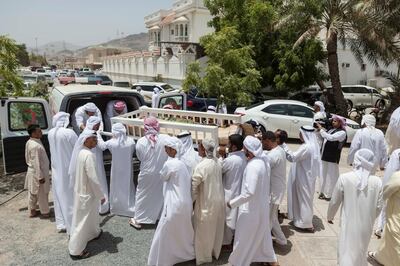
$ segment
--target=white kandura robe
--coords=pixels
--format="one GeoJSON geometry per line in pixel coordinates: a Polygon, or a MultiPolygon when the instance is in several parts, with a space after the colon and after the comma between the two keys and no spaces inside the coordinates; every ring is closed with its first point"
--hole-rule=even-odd
{"type": "MultiPolygon", "coordinates": [[[[316,122],[321,124],[323,126],[325,125],[320,123],[325,119],[326,119],[326,112],[323,112],[319,111],[315,113],[313,119],[313,124],[309,125],[312,126],[316,122]]],[[[315,131],[316,136],[318,141],[319,146],[322,147],[323,141],[323,139],[320,133],[321,132],[315,131]]]]}
{"type": "MultiPolygon", "coordinates": [[[[330,198],[339,176],[339,164],[337,163],[329,162],[322,160],[322,175],[320,187],[320,192],[324,194],[328,198],[330,198]]],[[[337,141],[341,142],[345,141],[346,137],[346,131],[338,131],[333,134],[329,134],[336,129],[332,129],[327,132],[324,130],[320,131],[321,136],[324,140],[321,155],[322,155],[327,141],[337,141]]]]}
{"type": "Polygon", "coordinates": [[[247,159],[243,151],[238,151],[229,153],[228,157],[222,161],[222,165],[223,183],[225,195],[225,201],[226,221],[225,226],[224,239],[223,244],[227,245],[232,243],[233,235],[233,230],[235,230],[238,211],[236,208],[231,209],[227,207],[226,203],[240,195],[241,188],[243,175],[244,170],[247,164],[247,159]]]}
{"type": "Polygon", "coordinates": [[[110,205],[110,213],[112,214],[130,217],[134,217],[135,193],[135,187],[133,179],[133,164],[132,160],[135,147],[135,141],[131,138],[127,137],[126,141],[119,143],[117,139],[113,138],[105,142],[101,139],[98,143],[98,147],[102,150],[109,149],[112,155],[110,178],[110,193],[109,197],[110,205]]]}
{"type": "Polygon", "coordinates": [[[357,131],[352,141],[348,154],[348,164],[352,164],[354,160],[355,153],[359,150],[364,148],[373,151],[375,155],[375,169],[371,172],[375,174],[376,167],[380,167],[383,168],[386,164],[388,160],[387,149],[387,145],[382,131],[378,129],[371,127],[367,127],[361,129],[357,131]]]}
{"type": "Polygon", "coordinates": [[[124,109],[121,113],[117,113],[114,108],[114,104],[120,100],[113,100],[108,102],[106,107],[106,111],[104,115],[104,130],[108,132],[111,132],[112,128],[111,118],[114,117],[122,115],[127,113],[128,112],[126,105],[124,109]]]}
{"type": "Polygon", "coordinates": [[[152,100],[152,108],[159,108],[158,104],[160,97],[160,93],[158,92],[159,93],[154,93],[153,91],[152,100]]]}
{"type": "Polygon", "coordinates": [[[385,138],[387,142],[388,148],[388,154],[390,154],[395,150],[400,148],[400,132],[399,123],[400,111],[400,107],[398,107],[391,115],[389,124],[385,134],[385,138]]]}
{"type": "Polygon", "coordinates": [[[194,249],[194,232],[191,219],[192,217],[192,202],[190,190],[191,184],[190,174],[183,162],[176,158],[169,158],[165,163],[160,173],[161,178],[164,182],[164,204],[162,214],[153,238],[149,254],[148,265],[167,266],[171,266],[177,263],[191,260],[195,258],[194,249]]]}
{"type": "Polygon", "coordinates": [[[101,230],[99,226],[100,222],[100,217],[98,211],[99,202],[104,196],[100,186],[99,180],[96,171],[96,160],[92,151],[85,147],[83,147],[78,156],[76,168],[76,174],[74,192],[74,199],[73,216],[70,239],[69,242],[69,253],[72,255],[80,255],[84,250],[88,242],[98,236],[101,230]]]}
{"type": "Polygon", "coordinates": [[[379,214],[382,207],[382,184],[380,178],[373,176],[368,176],[368,186],[361,192],[357,187],[360,178],[353,172],[341,174],[333,192],[328,211],[327,218],[330,222],[334,217],[341,204],[341,212],[340,229],[338,251],[338,262],[340,266],[367,266],[367,250],[373,229],[374,222],[379,214]]]}
{"type": "Polygon", "coordinates": [[[270,181],[270,170],[268,165],[264,159],[256,157],[248,161],[244,173],[240,195],[230,201],[231,208],[239,208],[239,212],[236,227],[233,250],[229,258],[229,263],[234,266],[247,266],[254,262],[277,262],[273,247],[269,221],[269,203],[270,181]]]}
{"type": "Polygon", "coordinates": [[[279,145],[271,150],[265,153],[268,158],[271,171],[270,178],[270,224],[271,230],[273,234],[276,238],[278,243],[282,245],[286,245],[287,241],[279,223],[278,216],[278,210],[279,206],[282,202],[285,194],[286,188],[286,153],[279,145]]]}
{"type": "MultiPolygon", "coordinates": [[[[71,122],[72,126],[74,131],[79,135],[81,132],[80,126],[82,125],[86,126],[86,123],[90,116],[89,117],[84,109],[84,106],[80,106],[73,112],[71,122]]],[[[97,109],[94,115],[95,116],[97,117],[102,121],[102,116],[101,112],[97,107],[97,109]]],[[[101,122],[99,130],[101,130],[101,132],[104,128],[103,122],[102,122],[101,122]]]]}
{"type": "Polygon", "coordinates": [[[195,168],[192,178],[192,199],[195,201],[193,222],[195,234],[194,244],[195,243],[196,264],[211,262],[213,256],[218,259],[221,250],[223,239],[225,220],[225,206],[224,191],[222,181],[222,167],[216,158],[203,158],[199,164],[195,168]]]}
{"type": "Polygon", "coordinates": [[[288,215],[289,219],[293,220],[295,226],[299,228],[313,228],[312,218],[313,220],[313,201],[315,190],[315,184],[317,176],[313,176],[311,168],[312,160],[311,150],[309,149],[307,144],[302,144],[296,152],[291,152],[285,143],[282,147],[287,154],[286,156],[288,161],[292,162],[289,175],[288,174],[287,193],[288,215]]]}
{"type": "MultiPolygon", "coordinates": [[[[109,212],[109,192],[107,180],[104,165],[103,155],[103,151],[99,145],[92,149],[92,150],[95,155],[96,161],[96,169],[98,178],[104,195],[105,201],[104,203],[100,205],[99,210],[100,214],[104,214],[108,212],[109,212]]],[[[103,141],[101,136],[102,135],[98,134],[98,143],[100,143],[103,141]]]]}
{"type": "Polygon", "coordinates": [[[135,208],[134,218],[138,223],[145,224],[155,224],[159,218],[163,207],[163,182],[160,177],[160,172],[164,164],[168,158],[168,156],[165,151],[163,141],[167,136],[160,133],[157,137],[157,141],[154,148],[151,145],[150,141],[145,137],[140,138],[137,142],[136,147],[136,155],[140,162],[140,171],[138,177],[138,181],[136,193],[135,208]]]}
{"type": "Polygon", "coordinates": [[[57,230],[66,229],[68,234],[70,233],[72,218],[73,200],[74,188],[70,181],[70,177],[68,171],[74,146],[78,138],[75,132],[71,129],[60,127],[55,127],[49,131],[48,135],[51,157],[52,179],[53,196],[54,204],[55,219],[57,230]]]}

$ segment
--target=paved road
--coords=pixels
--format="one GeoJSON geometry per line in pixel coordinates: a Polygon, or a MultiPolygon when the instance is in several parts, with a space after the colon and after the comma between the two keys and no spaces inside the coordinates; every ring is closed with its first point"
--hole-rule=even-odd
{"type": "MultiPolygon", "coordinates": [[[[128,218],[108,215],[103,217],[101,225],[104,233],[98,241],[89,243],[88,249],[94,255],[85,261],[74,263],[69,259],[67,247],[68,240],[65,234],[57,233],[53,219],[49,221],[38,218],[28,219],[26,206],[27,198],[27,193],[23,192],[4,205],[0,206],[0,265],[70,265],[74,264],[103,265],[135,265],[142,266],[146,265],[148,254],[155,227],[149,227],[138,231],[128,226],[128,218]]],[[[281,265],[321,266],[336,265],[337,236],[339,231],[338,222],[338,217],[333,225],[326,223],[326,214],[328,202],[319,200],[315,197],[315,208],[314,224],[317,230],[314,234],[298,232],[290,225],[288,220],[284,220],[282,224],[284,232],[288,238],[288,246],[283,248],[276,246],[275,250],[281,265]]],[[[22,183],[24,175],[17,175],[12,178],[0,177],[0,203],[16,194],[22,183]]],[[[340,167],[340,172],[347,172],[350,168],[343,163],[347,160],[347,148],[345,148],[340,167]]],[[[223,253],[220,259],[208,265],[226,265],[229,253],[223,253]]],[[[370,247],[377,246],[378,240],[372,236],[370,247]]],[[[286,207],[284,203],[281,207],[281,211],[286,212],[286,207]]],[[[291,148],[296,149],[299,144],[290,144],[291,148]]],[[[195,265],[194,261],[179,265],[195,265]]],[[[382,176],[382,171],[377,173],[382,176]]]]}

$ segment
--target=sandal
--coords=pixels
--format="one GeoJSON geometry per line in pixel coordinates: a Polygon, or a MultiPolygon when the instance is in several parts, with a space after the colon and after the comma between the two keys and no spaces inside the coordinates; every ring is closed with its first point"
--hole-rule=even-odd
{"type": "Polygon", "coordinates": [[[89,257],[90,257],[90,253],[88,251],[84,250],[80,255],[72,255],[70,254],[71,259],[74,260],[78,260],[85,259],[89,257]]]}
{"type": "Polygon", "coordinates": [[[29,217],[29,218],[33,218],[38,216],[40,214],[36,211],[31,211],[29,217]]]}
{"type": "Polygon", "coordinates": [[[141,230],[142,228],[141,224],[137,223],[135,219],[134,218],[130,218],[129,223],[129,225],[136,229],[137,230],[141,230]]]}
{"type": "Polygon", "coordinates": [[[322,200],[326,199],[325,195],[322,193],[320,193],[318,199],[321,199],[322,200]]]}

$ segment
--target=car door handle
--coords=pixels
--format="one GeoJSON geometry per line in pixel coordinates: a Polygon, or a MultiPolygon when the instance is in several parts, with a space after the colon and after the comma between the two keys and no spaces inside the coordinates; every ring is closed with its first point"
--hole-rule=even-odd
{"type": "Polygon", "coordinates": [[[296,119],[295,119],[291,121],[296,124],[300,121],[296,119]]]}
{"type": "Polygon", "coordinates": [[[268,120],[269,117],[265,116],[261,117],[265,120],[268,120]]]}

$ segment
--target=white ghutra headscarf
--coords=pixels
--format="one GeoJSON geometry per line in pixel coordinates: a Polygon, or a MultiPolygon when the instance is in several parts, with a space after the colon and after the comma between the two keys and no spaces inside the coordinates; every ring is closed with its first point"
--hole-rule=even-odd
{"type": "Polygon", "coordinates": [[[180,152],[182,144],[180,140],[178,138],[174,137],[167,136],[163,141],[164,146],[165,146],[169,147],[173,149],[177,152],[176,154],[176,158],[180,158],[181,153],[180,152]]]}
{"type": "Polygon", "coordinates": [[[69,124],[70,121],[69,120],[70,114],[65,112],[61,112],[63,111],[59,112],[55,115],[53,117],[52,123],[53,127],[62,127],[66,128],[69,124]]]}
{"type": "Polygon", "coordinates": [[[114,137],[118,142],[120,144],[125,143],[125,142],[127,138],[126,131],[126,127],[121,123],[116,123],[112,125],[112,133],[114,137]]]}
{"type": "Polygon", "coordinates": [[[371,173],[374,169],[374,154],[371,150],[367,149],[359,149],[355,154],[355,156],[353,164],[353,172],[357,175],[358,179],[357,189],[361,191],[362,191],[367,187],[368,183],[368,178],[371,174],[371,173]]]}

